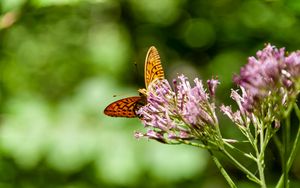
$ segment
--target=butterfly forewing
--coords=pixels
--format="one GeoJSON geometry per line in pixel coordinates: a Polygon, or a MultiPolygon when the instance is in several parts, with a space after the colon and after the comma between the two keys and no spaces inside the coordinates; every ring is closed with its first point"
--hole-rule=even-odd
{"type": "Polygon", "coordinates": [[[136,96],[134,97],[130,97],[122,99],[119,100],[112,103],[105,108],[104,113],[109,116],[116,117],[126,117],[130,118],[133,117],[137,117],[136,112],[140,106],[142,106],[144,102],[143,101],[142,97],[136,96]]]}
{"type": "Polygon", "coordinates": [[[154,46],[153,46],[149,48],[146,58],[145,63],[144,73],[145,81],[145,85],[147,89],[148,87],[148,85],[156,79],[164,79],[164,72],[161,64],[160,57],[157,50],[154,46]]]}

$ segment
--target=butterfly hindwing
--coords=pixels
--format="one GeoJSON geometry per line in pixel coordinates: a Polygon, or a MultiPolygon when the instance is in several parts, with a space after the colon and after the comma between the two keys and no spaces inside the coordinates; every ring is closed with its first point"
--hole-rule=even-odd
{"type": "Polygon", "coordinates": [[[112,103],[105,108],[104,113],[109,116],[116,117],[126,117],[130,118],[133,117],[137,117],[136,112],[141,105],[142,105],[143,101],[142,97],[138,96],[133,96],[135,97],[129,97],[121,99],[112,103]]]}

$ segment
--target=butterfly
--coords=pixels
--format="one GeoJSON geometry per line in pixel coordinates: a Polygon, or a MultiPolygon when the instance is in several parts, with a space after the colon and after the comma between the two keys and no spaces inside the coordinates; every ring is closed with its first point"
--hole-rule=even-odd
{"type": "Polygon", "coordinates": [[[146,56],[144,68],[144,75],[145,85],[146,89],[138,89],[140,96],[136,96],[124,98],[116,101],[108,105],[104,110],[104,114],[109,116],[116,117],[126,117],[130,118],[137,117],[137,113],[138,109],[146,104],[147,96],[147,89],[149,85],[153,82],[158,79],[164,79],[164,72],[161,64],[160,57],[157,50],[154,46],[151,46],[148,51],[146,56]]]}

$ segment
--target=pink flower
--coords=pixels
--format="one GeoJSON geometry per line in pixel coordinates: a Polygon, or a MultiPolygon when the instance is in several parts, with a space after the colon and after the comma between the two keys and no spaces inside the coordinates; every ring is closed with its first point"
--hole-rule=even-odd
{"type": "Polygon", "coordinates": [[[147,104],[139,109],[138,113],[142,118],[143,123],[148,130],[146,134],[140,133],[136,133],[141,137],[145,137],[167,143],[172,142],[176,142],[181,140],[198,138],[201,135],[206,135],[205,131],[214,128],[218,123],[215,113],[215,105],[209,100],[215,92],[216,87],[219,82],[217,80],[207,81],[211,92],[207,93],[203,86],[202,81],[196,78],[194,81],[195,86],[191,86],[186,76],[182,75],[178,77],[178,82],[173,80],[174,86],[174,91],[167,80],[162,80],[150,85],[148,89],[147,104]],[[149,135],[149,130],[153,134],[149,135]]]}
{"type": "MultiPolygon", "coordinates": [[[[262,50],[257,52],[256,57],[250,57],[247,64],[241,68],[240,73],[234,77],[234,81],[239,87],[242,92],[241,96],[237,91],[232,91],[232,97],[238,105],[241,116],[244,117],[252,118],[252,114],[268,122],[272,122],[279,119],[292,101],[294,101],[299,92],[300,86],[300,51],[294,52],[287,56],[286,57],[284,48],[279,49],[269,44],[262,50]]],[[[222,107],[222,111],[226,114],[230,114],[227,108],[222,107]]],[[[235,121],[233,117],[230,118],[235,121]]]]}

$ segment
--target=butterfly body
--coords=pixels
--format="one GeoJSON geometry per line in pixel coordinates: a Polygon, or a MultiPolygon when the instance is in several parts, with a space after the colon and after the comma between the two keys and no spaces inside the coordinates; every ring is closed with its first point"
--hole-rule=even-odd
{"type": "Polygon", "coordinates": [[[116,101],[107,106],[104,110],[104,114],[114,117],[126,117],[130,118],[137,117],[137,111],[138,111],[140,107],[145,105],[147,100],[147,89],[149,85],[149,84],[153,83],[156,79],[164,79],[164,72],[161,64],[160,57],[157,50],[153,45],[152,47],[150,47],[147,53],[145,61],[144,75],[146,90],[145,88],[141,89],[138,90],[140,96],[136,96],[124,98],[116,101]]]}

